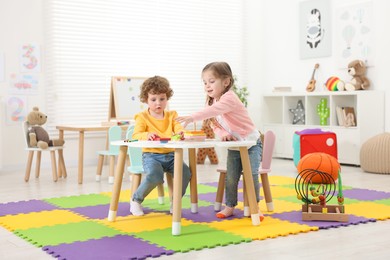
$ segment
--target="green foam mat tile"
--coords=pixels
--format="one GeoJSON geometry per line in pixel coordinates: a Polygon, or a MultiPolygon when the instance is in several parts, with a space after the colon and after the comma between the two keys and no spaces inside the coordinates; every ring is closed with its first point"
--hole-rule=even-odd
{"type": "Polygon", "coordinates": [[[71,243],[77,241],[85,241],[91,239],[97,239],[103,237],[112,237],[116,235],[123,234],[116,230],[101,224],[91,221],[85,221],[83,222],[73,223],[50,226],[46,226],[38,228],[34,228],[23,230],[15,230],[15,234],[35,245],[39,247],[50,245],[52,246],[64,243],[71,243]]]}
{"type": "Polygon", "coordinates": [[[151,243],[162,246],[166,249],[178,252],[187,252],[193,250],[200,250],[204,248],[212,248],[218,246],[222,246],[230,244],[238,244],[244,242],[250,242],[252,240],[239,235],[229,233],[216,229],[204,224],[192,224],[182,228],[182,232],[180,236],[172,236],[172,232],[171,228],[137,233],[135,236],[151,243]]]}
{"type": "Polygon", "coordinates": [[[49,199],[45,199],[45,201],[56,206],[64,208],[71,208],[82,207],[100,205],[105,204],[109,204],[110,202],[110,197],[106,196],[102,194],[86,194],[88,195],[71,196],[65,197],[61,197],[49,199]]]}

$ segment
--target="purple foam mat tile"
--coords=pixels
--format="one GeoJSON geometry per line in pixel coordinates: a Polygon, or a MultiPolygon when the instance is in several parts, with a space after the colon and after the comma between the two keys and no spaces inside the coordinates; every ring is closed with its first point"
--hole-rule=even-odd
{"type": "Polygon", "coordinates": [[[352,189],[343,191],[343,194],[345,198],[357,199],[363,201],[371,201],[385,199],[389,199],[390,197],[390,193],[388,192],[378,191],[365,189],[352,188],[352,189]]]}
{"type": "Polygon", "coordinates": [[[211,206],[199,207],[197,213],[193,213],[192,214],[191,209],[183,209],[182,212],[182,217],[188,220],[190,220],[197,223],[202,223],[219,222],[221,221],[235,219],[244,217],[243,211],[238,209],[234,209],[234,215],[230,217],[223,219],[217,218],[216,215],[217,212],[214,211],[214,207],[212,204],[211,206]]]}
{"type": "Polygon", "coordinates": [[[370,219],[353,215],[349,214],[349,221],[347,222],[324,221],[303,221],[302,218],[302,212],[300,211],[291,211],[293,212],[278,213],[272,214],[271,217],[291,222],[310,226],[317,227],[320,229],[336,228],[338,227],[351,225],[355,225],[363,223],[371,222],[375,222],[376,220],[374,219],[370,219]]]}
{"type": "Polygon", "coordinates": [[[21,213],[26,214],[32,212],[47,211],[57,209],[59,208],[55,206],[41,200],[30,200],[28,201],[20,201],[16,202],[4,203],[0,204],[0,216],[10,215],[23,214],[21,213]]]}
{"type": "Polygon", "coordinates": [[[85,260],[94,259],[144,259],[148,257],[158,257],[162,255],[172,255],[174,251],[166,249],[131,236],[122,235],[118,235],[113,237],[106,237],[99,239],[80,242],[76,242],[69,244],[62,244],[55,246],[46,246],[41,249],[56,258],[61,259],[81,259],[85,260]]]}
{"type": "Polygon", "coordinates": [[[218,187],[218,182],[212,182],[208,183],[203,183],[203,185],[215,187],[218,187]]]}
{"type": "MultiPolygon", "coordinates": [[[[206,201],[212,203],[214,203],[216,199],[216,193],[205,193],[203,194],[198,194],[198,196],[199,200],[206,201]]],[[[238,201],[242,202],[243,200],[243,192],[238,192],[238,197],[237,195],[238,201]]],[[[260,197],[261,201],[263,198],[261,195],[260,197]]],[[[222,202],[224,202],[224,197],[223,200],[222,202]]]]}
{"type": "Polygon", "coordinates": [[[204,201],[211,202],[209,203],[214,203],[216,198],[216,193],[205,193],[203,194],[198,194],[198,199],[204,201]]]}
{"type": "MultiPolygon", "coordinates": [[[[108,217],[109,208],[110,204],[104,204],[106,205],[101,205],[82,207],[75,208],[69,209],[68,210],[82,215],[92,219],[104,219],[108,217]]],[[[117,217],[120,216],[126,216],[130,215],[130,207],[128,202],[119,202],[118,204],[117,217]]],[[[152,210],[148,208],[144,208],[144,213],[147,214],[151,212],[152,212],[152,210]]]]}
{"type": "MultiPolygon", "coordinates": [[[[211,186],[214,187],[218,187],[218,182],[211,182],[209,183],[204,183],[203,185],[211,186]]],[[[238,186],[239,189],[242,189],[243,188],[243,184],[242,180],[240,180],[238,186]]]]}

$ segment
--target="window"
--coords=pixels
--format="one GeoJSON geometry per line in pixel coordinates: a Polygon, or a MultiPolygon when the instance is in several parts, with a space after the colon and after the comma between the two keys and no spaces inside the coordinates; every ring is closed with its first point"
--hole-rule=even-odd
{"type": "Polygon", "coordinates": [[[49,125],[49,131],[59,124],[68,124],[99,125],[108,119],[111,76],[149,76],[160,75],[168,78],[174,91],[174,95],[170,101],[170,109],[177,110],[180,115],[187,115],[203,107],[205,100],[200,74],[203,67],[209,62],[223,60],[230,64],[235,75],[242,81],[246,71],[244,57],[243,2],[235,0],[188,0],[184,1],[164,0],[145,1],[137,0],[66,0],[45,1],[45,63],[48,115],[52,119],[49,125]]]}

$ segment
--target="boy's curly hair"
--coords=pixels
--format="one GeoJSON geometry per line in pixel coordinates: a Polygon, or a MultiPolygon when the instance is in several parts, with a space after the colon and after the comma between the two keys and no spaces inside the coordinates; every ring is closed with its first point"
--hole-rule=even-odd
{"type": "Polygon", "coordinates": [[[169,82],[166,78],[159,76],[155,76],[149,78],[144,81],[140,88],[140,101],[144,103],[147,103],[148,98],[148,94],[154,94],[152,95],[159,94],[166,94],[168,100],[172,97],[174,92],[173,91],[170,86],[169,82]]]}

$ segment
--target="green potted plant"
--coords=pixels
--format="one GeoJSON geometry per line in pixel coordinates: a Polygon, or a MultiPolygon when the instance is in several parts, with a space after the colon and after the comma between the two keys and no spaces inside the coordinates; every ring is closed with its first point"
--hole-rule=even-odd
{"type": "Polygon", "coordinates": [[[236,76],[234,76],[234,83],[232,87],[232,89],[237,95],[240,99],[242,103],[243,103],[246,108],[248,104],[248,98],[249,94],[248,90],[246,86],[241,87],[237,85],[237,81],[238,81],[236,76]]]}

